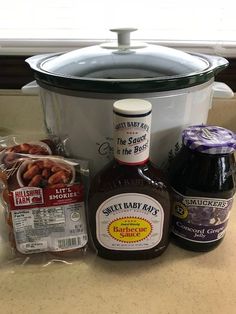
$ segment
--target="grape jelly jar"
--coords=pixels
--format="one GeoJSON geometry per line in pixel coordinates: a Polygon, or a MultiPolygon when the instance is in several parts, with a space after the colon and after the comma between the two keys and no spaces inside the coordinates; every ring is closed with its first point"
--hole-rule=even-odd
{"type": "Polygon", "coordinates": [[[235,191],[235,162],[234,153],[236,146],[236,139],[234,133],[226,129],[215,126],[201,126],[192,126],[184,130],[182,135],[183,145],[180,151],[175,157],[171,165],[169,175],[174,195],[174,204],[172,226],[172,234],[174,241],[178,245],[186,249],[197,251],[207,251],[212,249],[219,245],[225,235],[226,229],[235,191]]]}

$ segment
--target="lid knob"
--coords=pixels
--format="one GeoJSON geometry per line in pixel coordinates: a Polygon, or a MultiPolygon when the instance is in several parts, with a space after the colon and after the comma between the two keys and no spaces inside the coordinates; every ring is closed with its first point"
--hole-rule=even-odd
{"type": "Polygon", "coordinates": [[[137,30],[137,28],[116,28],[114,29],[110,29],[110,31],[115,32],[117,33],[118,39],[118,46],[130,46],[130,33],[137,30]]]}

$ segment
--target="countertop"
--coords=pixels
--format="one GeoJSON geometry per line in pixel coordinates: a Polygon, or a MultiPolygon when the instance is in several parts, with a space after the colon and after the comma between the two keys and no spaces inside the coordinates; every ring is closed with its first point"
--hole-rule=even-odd
{"type": "MultiPolygon", "coordinates": [[[[69,260],[65,263],[58,261],[41,260],[33,265],[29,259],[7,259],[5,246],[7,236],[4,232],[4,226],[0,226],[0,314],[38,314],[60,314],[64,313],[75,314],[127,314],[212,314],[232,314],[236,312],[236,202],[234,204],[225,238],[219,247],[209,253],[194,253],[177,247],[171,243],[163,255],[153,260],[116,262],[102,259],[90,253],[86,256],[77,260],[69,260]],[[2,233],[5,240],[4,242],[1,237],[2,233]]],[[[43,116],[38,96],[23,96],[19,94],[13,95],[0,95],[1,130],[1,135],[28,132],[42,132],[43,116]],[[31,119],[33,109],[35,119],[31,119]]],[[[236,97],[228,100],[217,100],[209,114],[208,123],[223,126],[236,132],[236,97]]]]}
{"type": "Polygon", "coordinates": [[[197,253],[184,250],[171,243],[163,255],[155,259],[144,261],[114,261],[104,260],[91,253],[77,260],[69,260],[66,264],[59,261],[49,262],[41,259],[40,263],[33,264],[29,261],[21,259],[17,261],[11,260],[6,263],[6,257],[0,237],[1,258],[0,279],[0,312],[5,314],[14,313],[24,314],[49,313],[113,314],[117,313],[142,314],[168,314],[203,313],[211,314],[224,313],[228,314],[235,313],[236,305],[236,203],[234,202],[225,238],[219,247],[209,253],[197,253]]]}

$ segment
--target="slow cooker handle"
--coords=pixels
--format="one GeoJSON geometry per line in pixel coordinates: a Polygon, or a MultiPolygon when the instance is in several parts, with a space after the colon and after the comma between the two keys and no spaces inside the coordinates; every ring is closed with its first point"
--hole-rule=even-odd
{"type": "Polygon", "coordinates": [[[212,87],[213,93],[213,97],[216,98],[230,98],[234,97],[234,93],[232,89],[226,84],[221,82],[214,82],[212,87]]]}
{"type": "Polygon", "coordinates": [[[36,81],[33,81],[25,85],[21,88],[22,93],[26,95],[39,95],[39,86],[36,81]]]}

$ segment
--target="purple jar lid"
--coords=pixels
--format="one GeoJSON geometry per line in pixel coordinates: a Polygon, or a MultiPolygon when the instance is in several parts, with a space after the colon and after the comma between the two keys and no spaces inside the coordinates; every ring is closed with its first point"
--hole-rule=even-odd
{"type": "Polygon", "coordinates": [[[234,152],[236,148],[236,138],[235,134],[231,131],[221,127],[217,126],[195,125],[196,126],[191,126],[185,129],[182,134],[183,140],[184,145],[192,150],[208,154],[225,154],[234,152]]]}

